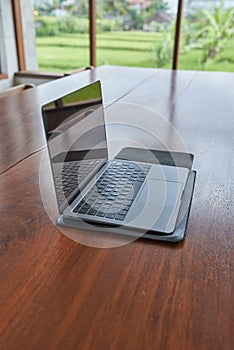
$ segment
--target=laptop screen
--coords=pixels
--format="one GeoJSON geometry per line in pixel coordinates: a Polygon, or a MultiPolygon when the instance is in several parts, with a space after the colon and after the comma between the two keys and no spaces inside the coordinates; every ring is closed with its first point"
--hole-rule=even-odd
{"type": "Polygon", "coordinates": [[[53,175],[60,214],[65,208],[87,183],[91,177],[93,177],[108,158],[106,135],[104,117],[101,88],[100,80],[62,97],[43,106],[42,111],[43,120],[53,175]]]}

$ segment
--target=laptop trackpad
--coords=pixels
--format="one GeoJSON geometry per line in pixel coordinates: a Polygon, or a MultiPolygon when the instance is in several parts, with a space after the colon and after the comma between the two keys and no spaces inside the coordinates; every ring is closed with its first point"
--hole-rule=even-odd
{"type": "Polygon", "coordinates": [[[164,232],[172,232],[174,229],[180,206],[180,200],[182,192],[182,184],[171,182],[152,179],[148,179],[142,187],[133,204],[132,209],[127,217],[129,224],[140,228],[164,232]]]}
{"type": "Polygon", "coordinates": [[[176,202],[180,199],[182,191],[182,185],[178,183],[153,179],[148,179],[144,184],[141,190],[136,199],[137,202],[146,204],[147,203],[158,205],[161,207],[168,206],[174,206],[176,202]]]}

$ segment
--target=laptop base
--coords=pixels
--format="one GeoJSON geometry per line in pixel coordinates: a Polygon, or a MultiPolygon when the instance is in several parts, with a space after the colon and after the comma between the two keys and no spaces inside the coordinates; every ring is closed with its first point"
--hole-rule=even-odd
{"type": "Polygon", "coordinates": [[[138,238],[163,241],[175,243],[180,241],[184,239],[186,234],[186,230],[188,221],[191,204],[195,181],[196,175],[196,171],[190,171],[185,189],[183,195],[181,203],[181,207],[178,215],[176,229],[170,234],[166,234],[159,232],[151,230],[145,233],[140,230],[136,229],[129,229],[125,227],[119,226],[111,226],[86,222],[78,218],[75,220],[67,218],[62,215],[57,219],[57,224],[62,226],[84,230],[113,234],[122,235],[138,238]]]}

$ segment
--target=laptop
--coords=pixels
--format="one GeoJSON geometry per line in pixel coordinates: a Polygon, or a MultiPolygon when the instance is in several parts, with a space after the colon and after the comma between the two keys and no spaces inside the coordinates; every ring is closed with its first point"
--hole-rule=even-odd
{"type": "Polygon", "coordinates": [[[80,220],[93,224],[146,231],[152,230],[166,234],[170,234],[174,231],[181,203],[181,198],[185,187],[189,172],[187,168],[117,159],[109,159],[102,95],[101,82],[96,81],[46,104],[42,107],[42,115],[55,189],[59,212],[66,220],[72,220],[73,224],[77,221],[78,228],[80,220]]]}

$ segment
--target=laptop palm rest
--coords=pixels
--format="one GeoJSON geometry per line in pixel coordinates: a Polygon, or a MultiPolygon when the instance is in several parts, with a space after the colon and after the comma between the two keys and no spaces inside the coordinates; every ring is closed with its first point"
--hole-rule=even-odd
{"type": "Polygon", "coordinates": [[[174,229],[180,206],[180,200],[182,193],[182,185],[179,183],[154,179],[147,179],[147,180],[138,194],[134,203],[126,218],[126,226],[136,227],[145,230],[153,230],[166,233],[171,233],[174,229]]]}

